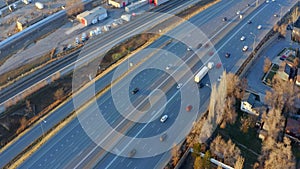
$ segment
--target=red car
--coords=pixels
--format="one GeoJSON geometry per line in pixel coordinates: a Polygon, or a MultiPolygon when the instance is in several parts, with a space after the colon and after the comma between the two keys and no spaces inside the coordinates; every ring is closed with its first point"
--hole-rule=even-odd
{"type": "Polygon", "coordinates": [[[189,105],[186,107],[186,111],[189,112],[191,111],[193,107],[191,106],[193,105],[189,105]]]}

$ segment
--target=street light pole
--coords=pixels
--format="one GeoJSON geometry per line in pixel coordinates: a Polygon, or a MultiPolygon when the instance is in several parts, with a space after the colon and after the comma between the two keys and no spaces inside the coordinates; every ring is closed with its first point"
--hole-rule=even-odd
{"type": "Polygon", "coordinates": [[[254,33],[250,32],[250,34],[254,36],[253,49],[254,52],[256,40],[256,35],[254,33]]]}

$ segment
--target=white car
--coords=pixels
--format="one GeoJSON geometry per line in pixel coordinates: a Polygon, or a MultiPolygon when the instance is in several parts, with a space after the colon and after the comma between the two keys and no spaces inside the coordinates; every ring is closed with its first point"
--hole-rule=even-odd
{"type": "Polygon", "coordinates": [[[244,46],[242,50],[244,52],[246,52],[248,50],[248,46],[244,46]]]}
{"type": "Polygon", "coordinates": [[[266,0],[266,3],[269,3],[269,0],[266,0]]]}
{"type": "Polygon", "coordinates": [[[242,41],[244,41],[246,39],[245,36],[243,36],[239,39],[242,41]]]}
{"type": "Polygon", "coordinates": [[[160,122],[164,123],[168,118],[168,115],[163,115],[160,120],[160,122]]]}
{"type": "Polygon", "coordinates": [[[242,13],[239,11],[237,11],[236,14],[239,15],[242,13]]]}
{"type": "Polygon", "coordinates": [[[166,70],[169,70],[172,66],[172,64],[168,64],[168,67],[167,65],[166,70]]]}
{"type": "Polygon", "coordinates": [[[257,29],[259,29],[259,31],[262,27],[262,25],[258,25],[257,29]]]}
{"type": "Polygon", "coordinates": [[[177,89],[180,89],[181,88],[183,84],[181,83],[180,82],[177,86],[177,89]]]}

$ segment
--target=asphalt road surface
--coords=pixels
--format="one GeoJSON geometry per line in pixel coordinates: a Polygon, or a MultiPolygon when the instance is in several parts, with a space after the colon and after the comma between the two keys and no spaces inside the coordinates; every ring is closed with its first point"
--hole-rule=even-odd
{"type": "MultiPolygon", "coordinates": [[[[96,168],[153,168],[157,165],[158,161],[166,161],[170,156],[159,155],[149,158],[140,159],[119,157],[109,153],[105,155],[101,148],[95,147],[95,145],[86,135],[76,119],[66,127],[44,145],[26,161],[22,164],[21,168],[33,168],[37,167],[50,168],[60,168],[65,166],[67,168],[80,168],[85,166],[92,167],[96,164],[96,168]]],[[[240,63],[241,59],[245,59],[249,52],[241,52],[243,45],[248,45],[250,50],[253,42],[247,33],[251,32],[256,35],[257,42],[279,18],[274,18],[274,13],[280,11],[280,6],[275,3],[280,3],[284,6],[291,6],[291,3],[296,1],[278,1],[274,3],[264,4],[259,7],[242,21],[215,45],[220,56],[225,69],[229,71],[240,63]],[[227,52],[231,52],[231,57],[227,59],[221,55],[227,52]],[[257,23],[262,23],[263,29],[257,31],[257,23]],[[245,41],[241,43],[239,39],[243,35],[247,36],[245,41]],[[253,24],[246,24],[250,18],[253,24]]],[[[169,118],[163,126],[158,120],[149,123],[138,125],[134,125],[127,134],[135,136],[139,132],[138,137],[147,137],[159,133],[172,125],[172,121],[175,117],[178,104],[179,98],[178,100],[176,85],[169,85],[170,88],[165,91],[167,97],[171,97],[172,99],[167,106],[165,113],[169,113],[169,118]]],[[[99,106],[104,110],[103,115],[112,126],[119,124],[117,120],[121,117],[116,111],[112,103],[111,93],[106,93],[97,100],[99,106]]],[[[147,70],[146,75],[136,76],[137,82],[133,81],[129,83],[134,83],[142,89],[147,90],[151,90],[151,86],[156,80],[161,81],[159,77],[164,77],[164,74],[153,70],[147,70]]],[[[221,13],[215,14],[210,21],[202,23],[204,12],[191,19],[193,24],[193,19],[195,19],[195,25],[199,26],[202,30],[201,25],[206,26],[210,24],[224,24],[214,18],[220,17],[221,13]]],[[[185,57],[180,54],[184,51],[186,53],[186,46],[176,43],[169,46],[177,50],[175,55],[185,57]]],[[[232,1],[230,5],[235,6],[232,12],[233,14],[237,8],[242,7],[248,2],[238,3],[232,1]]],[[[143,94],[148,94],[141,92],[131,96],[129,92],[130,97],[134,103],[140,99],[135,97],[142,97],[143,94]]],[[[137,146],[137,154],[141,148],[147,151],[151,151],[147,145],[141,145],[141,147],[137,146]]],[[[205,98],[209,98],[209,88],[203,88],[205,98]]],[[[130,145],[126,145],[129,149],[123,150],[117,149],[115,153],[119,154],[119,151],[130,151],[130,145]]],[[[84,109],[89,112],[94,112],[93,106],[84,109]]],[[[200,67],[202,63],[196,63],[195,67],[200,67]]],[[[208,81],[207,76],[203,81],[208,81]]],[[[211,8],[218,7],[217,5],[211,8]]],[[[151,64],[151,57],[149,61],[151,64]]]]}

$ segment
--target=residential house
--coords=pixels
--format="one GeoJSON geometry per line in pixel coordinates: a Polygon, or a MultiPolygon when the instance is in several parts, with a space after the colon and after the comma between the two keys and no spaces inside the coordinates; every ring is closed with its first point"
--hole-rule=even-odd
{"type": "Polygon", "coordinates": [[[262,102],[260,102],[259,96],[249,92],[246,92],[244,95],[244,96],[241,101],[241,105],[240,109],[245,112],[258,116],[259,116],[261,112],[265,110],[266,108],[262,102]]]}
{"type": "Polygon", "coordinates": [[[297,21],[294,23],[294,27],[292,33],[292,40],[298,42],[300,42],[300,16],[297,21]]]}

